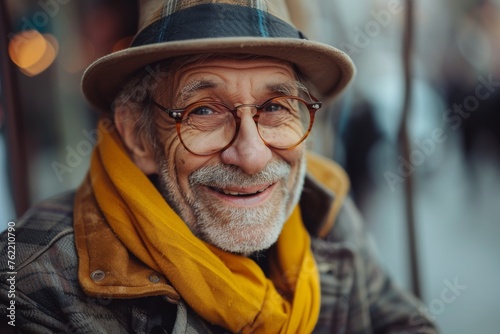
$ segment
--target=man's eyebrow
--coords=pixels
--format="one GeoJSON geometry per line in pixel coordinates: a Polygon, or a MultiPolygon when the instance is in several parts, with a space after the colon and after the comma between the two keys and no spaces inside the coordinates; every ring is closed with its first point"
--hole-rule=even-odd
{"type": "MultiPolygon", "coordinates": [[[[177,101],[176,105],[183,106],[198,92],[205,89],[217,88],[218,84],[211,80],[204,79],[200,79],[189,82],[180,90],[177,101]]],[[[292,96],[296,96],[302,93],[309,95],[307,88],[299,81],[295,80],[295,81],[266,84],[266,89],[274,93],[279,93],[283,95],[292,96]]]]}
{"type": "Polygon", "coordinates": [[[199,80],[195,80],[187,83],[180,91],[178,98],[177,104],[183,106],[187,103],[187,101],[193,97],[196,93],[204,89],[215,88],[218,86],[214,81],[203,79],[199,80]]]}
{"type": "Polygon", "coordinates": [[[309,94],[307,89],[301,82],[297,81],[290,81],[292,82],[287,82],[268,84],[266,87],[268,90],[273,92],[280,93],[284,95],[293,96],[297,96],[300,92],[304,93],[308,95],[309,94]]]}

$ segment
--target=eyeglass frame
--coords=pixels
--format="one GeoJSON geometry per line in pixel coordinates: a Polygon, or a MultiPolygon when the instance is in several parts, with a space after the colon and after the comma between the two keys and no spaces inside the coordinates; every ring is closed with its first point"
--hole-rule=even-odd
{"type": "Polygon", "coordinates": [[[164,107],[158,103],[152,98],[151,100],[155,107],[168,114],[168,116],[174,119],[176,123],[176,129],[178,137],[185,149],[192,154],[200,156],[208,156],[223,151],[232,145],[238,136],[241,122],[241,118],[237,114],[238,109],[244,107],[256,108],[256,112],[252,117],[257,127],[259,117],[264,107],[274,100],[290,99],[302,102],[308,109],[310,117],[308,129],[301,139],[295,144],[289,147],[284,148],[276,147],[268,143],[262,137],[259,130],[259,136],[266,146],[274,149],[285,150],[290,150],[301,144],[309,135],[312,129],[315,117],[315,113],[322,107],[322,102],[311,95],[310,96],[313,101],[309,102],[302,98],[297,96],[290,96],[285,95],[273,97],[260,104],[242,104],[232,108],[225,104],[220,102],[195,102],[190,104],[183,108],[177,108],[169,109],[164,107]],[[233,116],[235,120],[235,132],[233,137],[227,145],[216,151],[205,154],[196,153],[189,149],[182,139],[181,132],[181,124],[186,110],[192,110],[199,106],[216,105],[225,107],[233,116]]]}

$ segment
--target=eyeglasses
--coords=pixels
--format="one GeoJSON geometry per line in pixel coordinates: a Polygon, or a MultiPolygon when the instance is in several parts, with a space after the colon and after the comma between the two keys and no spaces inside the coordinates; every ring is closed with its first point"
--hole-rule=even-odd
{"type": "Polygon", "coordinates": [[[219,102],[196,102],[180,109],[167,109],[153,100],[153,104],[174,119],[176,123],[177,133],[182,144],[189,152],[198,155],[210,155],[227,148],[233,143],[237,136],[239,131],[241,120],[237,113],[239,108],[254,108],[255,112],[252,117],[256,124],[260,137],[267,146],[277,149],[292,149],[304,141],[311,131],[316,111],[320,109],[323,104],[319,101],[308,102],[301,98],[293,96],[282,96],[272,98],[260,105],[252,104],[243,104],[233,108],[219,102]]]}

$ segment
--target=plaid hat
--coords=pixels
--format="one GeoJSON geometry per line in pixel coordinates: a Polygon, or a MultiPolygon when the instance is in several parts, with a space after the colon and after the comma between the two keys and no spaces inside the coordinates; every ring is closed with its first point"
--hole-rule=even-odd
{"type": "Polygon", "coordinates": [[[272,57],[288,61],[294,64],[302,77],[319,92],[319,98],[325,101],[334,98],[345,88],[352,78],[355,71],[353,63],[345,53],[331,46],[309,40],[290,23],[284,4],[271,0],[153,0],[142,4],[139,30],[129,48],[112,53],[97,60],[86,69],[82,79],[82,90],[89,102],[100,110],[110,110],[111,103],[130,77],[150,64],[180,56],[212,53],[221,54],[246,54],[272,57]]]}

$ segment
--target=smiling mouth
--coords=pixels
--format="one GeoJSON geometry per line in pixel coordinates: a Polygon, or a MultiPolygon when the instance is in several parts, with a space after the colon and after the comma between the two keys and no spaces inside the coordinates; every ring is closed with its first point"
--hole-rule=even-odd
{"type": "Polygon", "coordinates": [[[265,191],[270,188],[273,184],[271,184],[259,189],[248,189],[248,190],[232,188],[228,188],[208,187],[212,190],[218,193],[225,195],[232,196],[245,197],[249,197],[257,195],[264,192],[265,191]]]}

